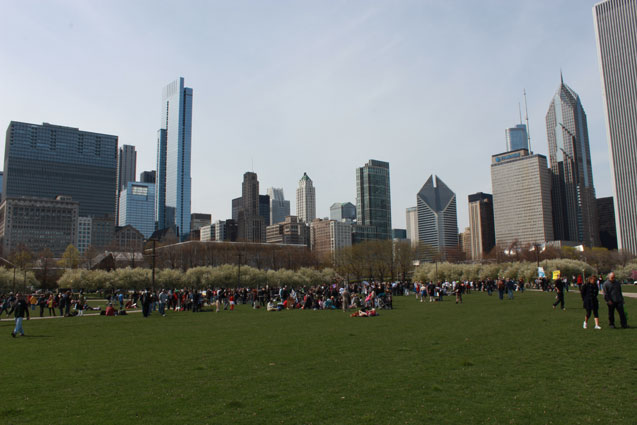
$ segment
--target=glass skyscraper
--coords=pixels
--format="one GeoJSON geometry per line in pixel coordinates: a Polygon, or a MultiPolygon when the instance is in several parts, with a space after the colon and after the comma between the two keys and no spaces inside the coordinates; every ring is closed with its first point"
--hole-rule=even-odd
{"type": "Polygon", "coordinates": [[[528,137],[527,129],[525,124],[519,124],[514,127],[506,129],[505,134],[507,147],[507,151],[512,151],[520,149],[525,149],[529,150],[528,137]]]}
{"type": "Polygon", "coordinates": [[[554,233],[555,240],[572,241],[591,246],[599,246],[599,232],[597,218],[596,198],[594,186],[586,116],[579,97],[562,79],[561,83],[550,104],[546,117],[547,134],[552,181],[552,205],[554,233]]]}
{"type": "Polygon", "coordinates": [[[119,202],[119,226],[131,225],[144,235],[145,238],[149,238],[154,231],[155,184],[150,183],[128,182],[124,190],[121,191],[119,202]]]}
{"type": "Polygon", "coordinates": [[[357,225],[360,226],[359,230],[364,231],[365,235],[362,239],[391,239],[392,235],[391,216],[391,203],[390,182],[389,163],[375,160],[370,160],[368,163],[356,170],[357,202],[356,208],[357,220],[357,225]],[[372,230],[374,235],[369,234],[372,230]]]}
{"type": "Polygon", "coordinates": [[[637,72],[637,0],[608,0],[596,4],[593,10],[599,62],[601,74],[603,98],[606,113],[607,135],[609,147],[618,248],[637,254],[637,210],[635,203],[637,196],[637,106],[637,72]]]}
{"type": "Polygon", "coordinates": [[[457,217],[456,196],[438,176],[430,176],[417,195],[418,239],[423,246],[422,258],[431,259],[432,254],[438,252],[444,255],[445,251],[458,246],[458,234],[457,217]]]}
{"type": "Polygon", "coordinates": [[[193,92],[191,88],[184,87],[184,79],[181,77],[165,87],[163,91],[162,116],[161,128],[158,133],[156,196],[156,220],[158,229],[174,226],[178,228],[180,240],[186,240],[190,232],[191,208],[191,139],[192,117],[192,100],[193,92]]]}
{"type": "Polygon", "coordinates": [[[3,197],[31,197],[55,199],[59,195],[64,195],[79,203],[79,216],[110,216],[115,223],[118,136],[81,131],[77,128],[59,126],[46,123],[39,125],[12,121],[7,128],[4,165],[3,197]]]}

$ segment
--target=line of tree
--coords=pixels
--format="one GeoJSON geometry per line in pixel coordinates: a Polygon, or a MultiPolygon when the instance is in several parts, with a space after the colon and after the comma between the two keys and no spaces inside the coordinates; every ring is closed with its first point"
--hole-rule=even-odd
{"type": "MultiPolygon", "coordinates": [[[[473,281],[502,278],[523,279],[526,283],[538,278],[537,262],[530,262],[487,263],[481,264],[462,264],[445,262],[439,263],[423,263],[414,271],[414,280],[421,281],[452,281],[456,280],[473,281]]],[[[596,268],[584,261],[562,258],[542,261],[541,266],[544,270],[547,278],[551,279],[553,271],[559,270],[562,276],[570,279],[574,276],[580,276],[584,277],[599,274],[596,268]]],[[[637,262],[632,262],[624,265],[619,265],[613,270],[620,281],[632,281],[636,280],[637,262]]]]}
{"type": "Polygon", "coordinates": [[[320,270],[309,268],[301,268],[297,270],[280,269],[276,270],[262,270],[248,266],[231,265],[224,265],[215,267],[200,266],[191,268],[186,271],[179,269],[166,269],[156,270],[154,288],[152,284],[152,270],[145,268],[122,268],[111,271],[78,269],[67,269],[57,283],[60,288],[77,290],[96,291],[132,290],[170,288],[177,288],[204,289],[216,287],[227,287],[225,288],[276,286],[286,285],[292,287],[335,283],[341,279],[331,267],[320,270]]]}

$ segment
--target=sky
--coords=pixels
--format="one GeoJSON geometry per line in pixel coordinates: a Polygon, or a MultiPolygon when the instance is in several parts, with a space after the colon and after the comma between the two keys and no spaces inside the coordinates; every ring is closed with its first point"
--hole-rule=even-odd
{"type": "Polygon", "coordinates": [[[211,213],[214,220],[231,218],[231,199],[240,195],[243,172],[257,172],[262,195],[268,187],[282,187],[295,213],[297,184],[305,171],[316,187],[317,217],[327,217],[332,202],[356,202],[355,170],[372,158],[390,163],[393,228],[405,228],[405,209],[416,205],[416,195],[429,176],[435,173],[456,193],[459,232],[468,226],[467,195],[480,191],[491,193],[490,156],[506,150],[504,130],[519,123],[519,103],[524,111],[524,89],[527,93],[532,151],[548,155],[545,117],[563,71],[564,81],[579,94],[587,116],[595,186],[598,197],[612,196],[608,152],[592,14],[593,1],[569,0],[499,1],[422,0],[172,1],[0,0],[4,18],[0,33],[0,127],[8,127],[10,121],[64,125],[119,136],[119,144],[135,145],[138,153],[137,172],[156,169],[156,135],[160,124],[162,87],[181,76],[193,91],[192,158],[192,212],[211,213]]]}

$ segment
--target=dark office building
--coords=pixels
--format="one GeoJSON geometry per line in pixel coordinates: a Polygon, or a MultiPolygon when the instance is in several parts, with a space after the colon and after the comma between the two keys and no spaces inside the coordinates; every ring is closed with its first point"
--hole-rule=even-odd
{"type": "Polygon", "coordinates": [[[602,247],[612,250],[618,248],[615,219],[614,202],[613,197],[597,198],[597,209],[599,225],[599,234],[602,247]]]}
{"type": "Polygon", "coordinates": [[[360,226],[375,228],[375,232],[366,230],[362,232],[364,239],[391,239],[392,235],[391,218],[391,204],[389,163],[375,160],[371,160],[362,167],[357,168],[356,173],[357,205],[356,204],[357,224],[360,226]]]}
{"type": "Polygon", "coordinates": [[[406,229],[392,229],[392,239],[405,240],[407,239],[407,234],[406,229]]]}
{"type": "Polygon", "coordinates": [[[494,220],[493,197],[491,194],[479,192],[468,196],[470,231],[469,246],[464,246],[465,251],[470,259],[475,260],[480,260],[494,248],[495,244],[495,225],[494,220]]]}
{"type": "Polygon", "coordinates": [[[232,219],[236,222],[238,222],[239,216],[239,212],[241,209],[243,205],[243,201],[242,197],[240,197],[232,199],[232,219]]]}
{"type": "Polygon", "coordinates": [[[270,199],[269,195],[259,195],[259,214],[264,220],[264,224],[266,227],[270,225],[270,199]]]}
{"type": "Polygon", "coordinates": [[[116,204],[117,156],[118,136],[81,131],[77,128],[59,126],[46,123],[39,125],[12,121],[7,128],[4,165],[3,197],[18,197],[22,196],[54,199],[58,195],[66,195],[79,203],[79,216],[110,216],[114,218],[116,204]]]}
{"type": "MultiPolygon", "coordinates": [[[[270,199],[269,195],[258,195],[258,215],[263,217],[264,223],[266,227],[270,225],[270,199]]],[[[239,213],[243,206],[243,197],[240,197],[232,199],[232,219],[238,222],[239,220],[239,213]]]]}
{"type": "Polygon", "coordinates": [[[156,181],[156,172],[157,171],[154,170],[150,171],[144,171],[140,174],[139,181],[143,183],[153,183],[153,185],[156,181]]]}

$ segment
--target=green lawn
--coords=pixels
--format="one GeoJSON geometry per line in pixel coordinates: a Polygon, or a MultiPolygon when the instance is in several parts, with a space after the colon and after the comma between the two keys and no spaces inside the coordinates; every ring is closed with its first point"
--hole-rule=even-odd
{"type": "MultiPolygon", "coordinates": [[[[0,367],[0,424],[129,424],[133,423],[254,424],[479,424],[563,424],[574,423],[634,424],[637,416],[637,329],[607,330],[606,307],[602,306],[602,331],[582,330],[583,313],[578,292],[566,294],[567,312],[551,309],[552,294],[526,291],[510,301],[480,293],[467,294],[461,306],[448,299],[442,303],[419,303],[413,298],[395,297],[395,311],[383,311],[376,318],[351,318],[339,311],[291,311],[270,313],[240,305],[235,312],[169,313],[168,317],[132,315],[125,317],[90,317],[24,321],[28,337],[11,339],[12,322],[0,322],[0,335],[4,334],[0,367]]],[[[629,323],[636,324],[637,299],[628,299],[629,323]]]]}

